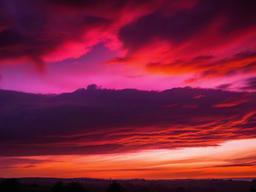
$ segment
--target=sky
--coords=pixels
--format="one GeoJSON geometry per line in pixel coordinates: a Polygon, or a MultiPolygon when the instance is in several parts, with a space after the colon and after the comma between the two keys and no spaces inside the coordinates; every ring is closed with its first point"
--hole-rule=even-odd
{"type": "Polygon", "coordinates": [[[163,179],[174,178],[234,178],[256,177],[256,168],[256,102],[256,2],[252,0],[152,0],[143,1],[129,0],[73,0],[1,0],[0,5],[0,162],[0,177],[71,177],[163,179]]]}

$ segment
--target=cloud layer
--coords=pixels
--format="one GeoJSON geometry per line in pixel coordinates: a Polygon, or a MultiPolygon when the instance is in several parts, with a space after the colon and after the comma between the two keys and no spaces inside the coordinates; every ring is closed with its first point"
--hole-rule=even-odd
{"type": "Polygon", "coordinates": [[[112,62],[143,64],[150,72],[172,74],[176,75],[183,74],[196,74],[195,78],[202,79],[200,78],[224,77],[236,74],[247,73],[255,73],[255,21],[256,15],[253,11],[256,7],[255,1],[214,1],[208,0],[206,1],[199,1],[191,7],[169,12],[163,7],[159,10],[157,10],[146,16],[140,18],[122,28],[119,33],[120,38],[128,52],[124,57],[115,60],[112,62]]]}
{"type": "Polygon", "coordinates": [[[53,155],[108,153],[135,151],[147,149],[160,149],[165,148],[170,149],[184,147],[207,146],[217,145],[227,140],[254,138],[256,133],[256,128],[255,93],[239,93],[210,90],[183,88],[173,89],[160,92],[131,90],[116,90],[84,89],[70,93],[55,95],[38,95],[4,91],[0,93],[1,102],[0,119],[1,126],[0,133],[0,156],[53,155]]]}
{"type": "Polygon", "coordinates": [[[59,60],[71,57],[77,57],[84,54],[92,46],[102,41],[108,41],[113,38],[115,31],[130,20],[147,11],[149,2],[136,3],[132,1],[94,1],[71,1],[73,2],[58,0],[50,1],[44,0],[34,1],[28,0],[22,1],[12,0],[10,1],[1,1],[0,29],[1,51],[0,58],[4,60],[13,59],[17,58],[22,59],[31,60],[37,63],[54,60],[59,60]],[[124,17],[131,9],[135,10],[125,18],[124,17]],[[138,12],[139,9],[144,11],[138,12]]]}
{"type": "Polygon", "coordinates": [[[226,0],[222,1],[206,0],[176,1],[139,1],[128,0],[120,2],[116,0],[106,1],[75,1],[55,0],[51,1],[43,0],[36,1],[28,0],[23,1],[13,0],[3,0],[0,5],[1,9],[0,22],[0,58],[4,64],[8,61],[19,62],[29,61],[37,64],[39,70],[43,70],[43,64],[52,61],[59,61],[69,58],[78,58],[88,52],[95,45],[102,43],[109,48],[118,52],[119,56],[112,59],[109,63],[120,63],[142,67],[150,74],[194,75],[193,80],[230,76],[240,74],[255,74],[256,29],[255,22],[256,16],[255,12],[256,4],[253,0],[244,1],[240,0],[234,1],[226,0]]]}

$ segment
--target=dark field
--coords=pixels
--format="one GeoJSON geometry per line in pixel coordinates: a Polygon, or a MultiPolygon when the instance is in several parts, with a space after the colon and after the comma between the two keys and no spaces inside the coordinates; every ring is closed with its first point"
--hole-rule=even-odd
{"type": "Polygon", "coordinates": [[[141,179],[127,180],[117,180],[113,181],[111,180],[89,179],[62,179],[40,178],[24,178],[20,179],[1,179],[1,183],[0,190],[2,192],[256,192],[256,180],[145,180],[141,179]]]}

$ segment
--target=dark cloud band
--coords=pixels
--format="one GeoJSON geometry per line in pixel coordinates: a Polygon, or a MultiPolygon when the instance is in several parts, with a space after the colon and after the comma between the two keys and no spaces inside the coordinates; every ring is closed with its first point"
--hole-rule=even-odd
{"type": "Polygon", "coordinates": [[[227,140],[233,139],[254,138],[256,133],[255,93],[239,93],[187,88],[180,88],[158,92],[131,90],[109,90],[93,89],[81,90],[71,93],[56,95],[38,95],[4,91],[0,91],[0,122],[1,126],[0,133],[0,155],[5,156],[22,155],[42,155],[110,153],[148,149],[170,148],[215,145],[227,140]]]}

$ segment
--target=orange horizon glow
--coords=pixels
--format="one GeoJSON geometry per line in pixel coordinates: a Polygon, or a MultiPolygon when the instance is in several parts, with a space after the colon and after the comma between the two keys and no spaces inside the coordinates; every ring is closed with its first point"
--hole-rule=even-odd
{"type": "Polygon", "coordinates": [[[108,179],[109,178],[130,179],[134,178],[155,179],[185,179],[230,178],[251,178],[256,176],[256,168],[255,164],[256,150],[256,139],[245,139],[225,142],[217,146],[199,147],[192,147],[176,149],[143,150],[138,152],[111,154],[87,155],[68,155],[13,157],[5,157],[4,161],[8,161],[8,159],[17,158],[26,159],[28,163],[26,161],[8,168],[2,168],[0,177],[44,177],[73,178],[77,177],[100,178],[108,179]],[[32,160],[36,162],[29,163],[32,160]]]}

